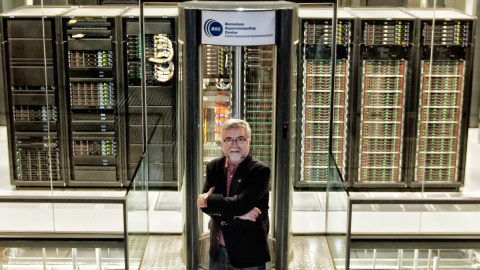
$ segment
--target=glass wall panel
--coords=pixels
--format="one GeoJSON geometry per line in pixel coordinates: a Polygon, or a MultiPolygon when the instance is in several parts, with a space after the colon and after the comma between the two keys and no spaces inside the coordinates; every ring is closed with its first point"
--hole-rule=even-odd
{"type": "Polygon", "coordinates": [[[347,133],[348,95],[351,84],[349,77],[353,64],[352,51],[354,17],[350,13],[337,10],[336,14],[332,4],[317,4],[311,5],[299,6],[300,26],[299,30],[298,89],[295,110],[297,111],[295,145],[297,163],[294,185],[292,212],[292,233],[325,233],[326,205],[326,194],[327,180],[329,176],[329,154],[330,146],[341,170],[345,167],[345,146],[347,133]],[[330,128],[333,128],[333,140],[330,141],[330,128]],[[332,113],[331,108],[332,101],[334,108],[332,113]]]}
{"type": "Polygon", "coordinates": [[[327,187],[326,232],[327,240],[334,263],[337,269],[348,269],[349,259],[349,250],[350,238],[351,236],[349,232],[350,220],[349,198],[342,178],[335,163],[333,156],[329,156],[329,165],[327,187]]]}
{"type": "Polygon", "coordinates": [[[124,258],[124,246],[122,241],[95,241],[91,240],[73,241],[68,241],[38,240],[34,241],[28,240],[2,240],[0,243],[0,254],[2,258],[0,265],[4,269],[125,269],[124,258]]]}
{"type": "Polygon", "coordinates": [[[148,240],[149,226],[149,215],[148,211],[149,207],[148,192],[148,150],[142,157],[139,163],[133,180],[129,188],[127,196],[127,205],[128,211],[127,215],[128,225],[128,253],[129,269],[134,270],[139,269],[148,240]]]}

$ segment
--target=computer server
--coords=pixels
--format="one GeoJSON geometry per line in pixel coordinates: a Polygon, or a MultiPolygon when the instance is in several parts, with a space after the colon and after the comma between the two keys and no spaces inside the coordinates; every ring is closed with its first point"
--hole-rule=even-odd
{"type": "MultiPolygon", "coordinates": [[[[141,67],[139,11],[136,7],[45,7],[42,12],[34,12],[35,8],[24,8],[3,14],[1,21],[9,131],[9,144],[11,155],[12,184],[19,186],[48,186],[51,178],[56,186],[123,186],[133,175],[142,152],[142,83],[146,86],[149,161],[151,186],[177,186],[176,117],[177,58],[176,45],[176,9],[145,7],[145,71],[141,67]],[[43,32],[45,36],[45,58],[43,54],[43,32]]],[[[463,184],[469,101],[471,89],[473,18],[453,10],[436,10],[434,22],[431,9],[340,9],[337,27],[337,54],[334,104],[333,151],[337,164],[350,188],[407,189],[423,186],[435,188],[457,188],[463,184]]],[[[273,147],[275,65],[275,48],[271,46],[216,46],[202,45],[202,92],[204,119],[204,162],[221,155],[220,131],[222,123],[231,117],[245,118],[252,126],[251,153],[268,165],[272,165],[273,147]]],[[[331,14],[326,16],[320,8],[306,14],[300,9],[302,24],[299,57],[299,93],[296,107],[300,116],[297,129],[297,162],[301,165],[296,178],[296,187],[322,187],[327,179],[331,73],[331,14]]]]}
{"type": "Polygon", "coordinates": [[[422,34],[419,42],[421,50],[420,69],[418,121],[416,141],[415,172],[413,182],[413,187],[458,187],[462,185],[464,172],[468,109],[471,84],[471,54],[473,22],[471,17],[452,10],[441,10],[435,14],[435,20],[433,20],[433,10],[422,10],[412,9],[408,11],[419,18],[420,29],[422,34]]]}
{"type": "Polygon", "coordinates": [[[65,84],[67,93],[69,142],[70,142],[70,164],[71,172],[69,185],[94,185],[119,186],[123,185],[121,150],[119,143],[122,139],[120,132],[121,118],[119,114],[119,100],[123,99],[117,79],[118,73],[118,66],[117,61],[119,54],[117,46],[118,40],[116,33],[117,17],[123,12],[125,8],[115,8],[87,7],[73,10],[62,16],[65,66],[65,84]]]}
{"type": "Polygon", "coordinates": [[[223,155],[221,144],[221,129],[224,122],[232,116],[234,103],[233,105],[232,101],[235,94],[233,83],[235,54],[237,53],[234,47],[228,46],[202,45],[201,61],[203,66],[202,83],[203,109],[203,158],[204,164],[215,158],[219,157],[223,155]]]}
{"type": "Polygon", "coordinates": [[[10,166],[12,184],[26,186],[63,186],[65,182],[65,158],[63,154],[67,146],[61,141],[61,117],[60,113],[61,99],[59,80],[56,75],[58,59],[57,48],[58,40],[56,34],[58,24],[57,15],[68,10],[68,8],[57,8],[42,12],[41,8],[34,8],[27,10],[15,10],[2,18],[2,47],[5,61],[4,66],[5,73],[4,82],[7,97],[8,133],[10,156],[10,166]],[[42,18],[39,14],[44,14],[42,18]]]}
{"type": "Polygon", "coordinates": [[[360,19],[361,33],[359,37],[362,63],[358,89],[360,94],[358,97],[360,113],[358,156],[358,166],[352,166],[358,169],[358,175],[350,179],[353,187],[372,186],[380,185],[386,187],[405,187],[405,180],[402,174],[402,162],[405,157],[403,133],[405,126],[405,111],[407,92],[412,79],[411,75],[408,71],[414,67],[413,46],[414,17],[398,10],[388,9],[369,10],[365,9],[354,9],[353,11],[360,19]]]}
{"type": "Polygon", "coordinates": [[[245,119],[250,125],[252,140],[250,146],[250,153],[256,158],[262,161],[269,166],[272,166],[273,149],[272,145],[273,141],[274,85],[275,50],[274,46],[225,46],[203,45],[202,53],[203,73],[202,77],[204,130],[203,134],[204,154],[204,161],[206,162],[223,154],[221,146],[221,129],[224,122],[232,117],[245,119]]]}
{"type": "Polygon", "coordinates": [[[143,151],[142,130],[142,84],[146,84],[146,98],[147,136],[149,172],[149,187],[177,186],[176,165],[177,161],[176,154],[176,85],[176,29],[175,16],[159,16],[165,13],[165,8],[145,7],[144,35],[145,70],[142,70],[142,40],[139,21],[140,10],[136,7],[123,14],[123,43],[126,62],[125,69],[126,101],[124,105],[126,109],[127,137],[127,171],[128,179],[132,179],[143,151]]]}
{"type": "Polygon", "coordinates": [[[336,28],[336,39],[332,41],[332,10],[319,9],[313,15],[306,12],[301,12],[302,22],[302,33],[301,37],[302,53],[302,96],[298,107],[302,112],[301,149],[302,149],[300,177],[296,187],[325,185],[328,178],[328,162],[330,123],[330,118],[333,117],[333,145],[332,150],[336,162],[343,175],[345,167],[348,105],[348,96],[350,84],[352,61],[354,22],[352,15],[343,10],[338,11],[339,18],[336,28]],[[334,115],[330,113],[331,93],[331,76],[333,72],[331,61],[331,49],[335,41],[337,48],[337,59],[335,71],[334,115]]]}
{"type": "Polygon", "coordinates": [[[250,124],[252,131],[252,141],[250,147],[250,153],[271,168],[273,164],[273,148],[274,110],[274,95],[276,56],[275,46],[254,46],[244,47],[243,56],[243,76],[244,80],[243,89],[243,115],[245,120],[250,124]]]}

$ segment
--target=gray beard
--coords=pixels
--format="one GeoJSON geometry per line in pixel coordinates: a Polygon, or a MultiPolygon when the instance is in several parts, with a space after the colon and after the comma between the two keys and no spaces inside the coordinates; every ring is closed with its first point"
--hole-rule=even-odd
{"type": "Polygon", "coordinates": [[[243,161],[245,157],[243,155],[239,154],[233,154],[235,155],[230,155],[229,158],[230,162],[234,164],[238,164],[242,161],[243,161]]]}

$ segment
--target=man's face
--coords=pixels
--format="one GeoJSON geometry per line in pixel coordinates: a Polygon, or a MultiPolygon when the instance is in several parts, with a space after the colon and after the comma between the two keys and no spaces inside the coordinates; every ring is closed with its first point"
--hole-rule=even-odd
{"type": "Polygon", "coordinates": [[[228,129],[223,132],[222,145],[223,151],[227,159],[227,163],[234,165],[238,165],[245,159],[249,152],[250,139],[247,138],[246,131],[242,128],[235,128],[233,129],[228,129]]]}

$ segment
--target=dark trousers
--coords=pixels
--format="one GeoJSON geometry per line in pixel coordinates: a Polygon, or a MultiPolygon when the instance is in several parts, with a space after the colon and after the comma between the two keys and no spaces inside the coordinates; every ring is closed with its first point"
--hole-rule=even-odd
{"type": "Polygon", "coordinates": [[[243,268],[236,268],[232,266],[225,247],[221,245],[219,247],[219,253],[216,261],[213,261],[210,257],[209,260],[209,270],[263,270],[267,269],[265,264],[263,265],[251,267],[243,268]]]}

